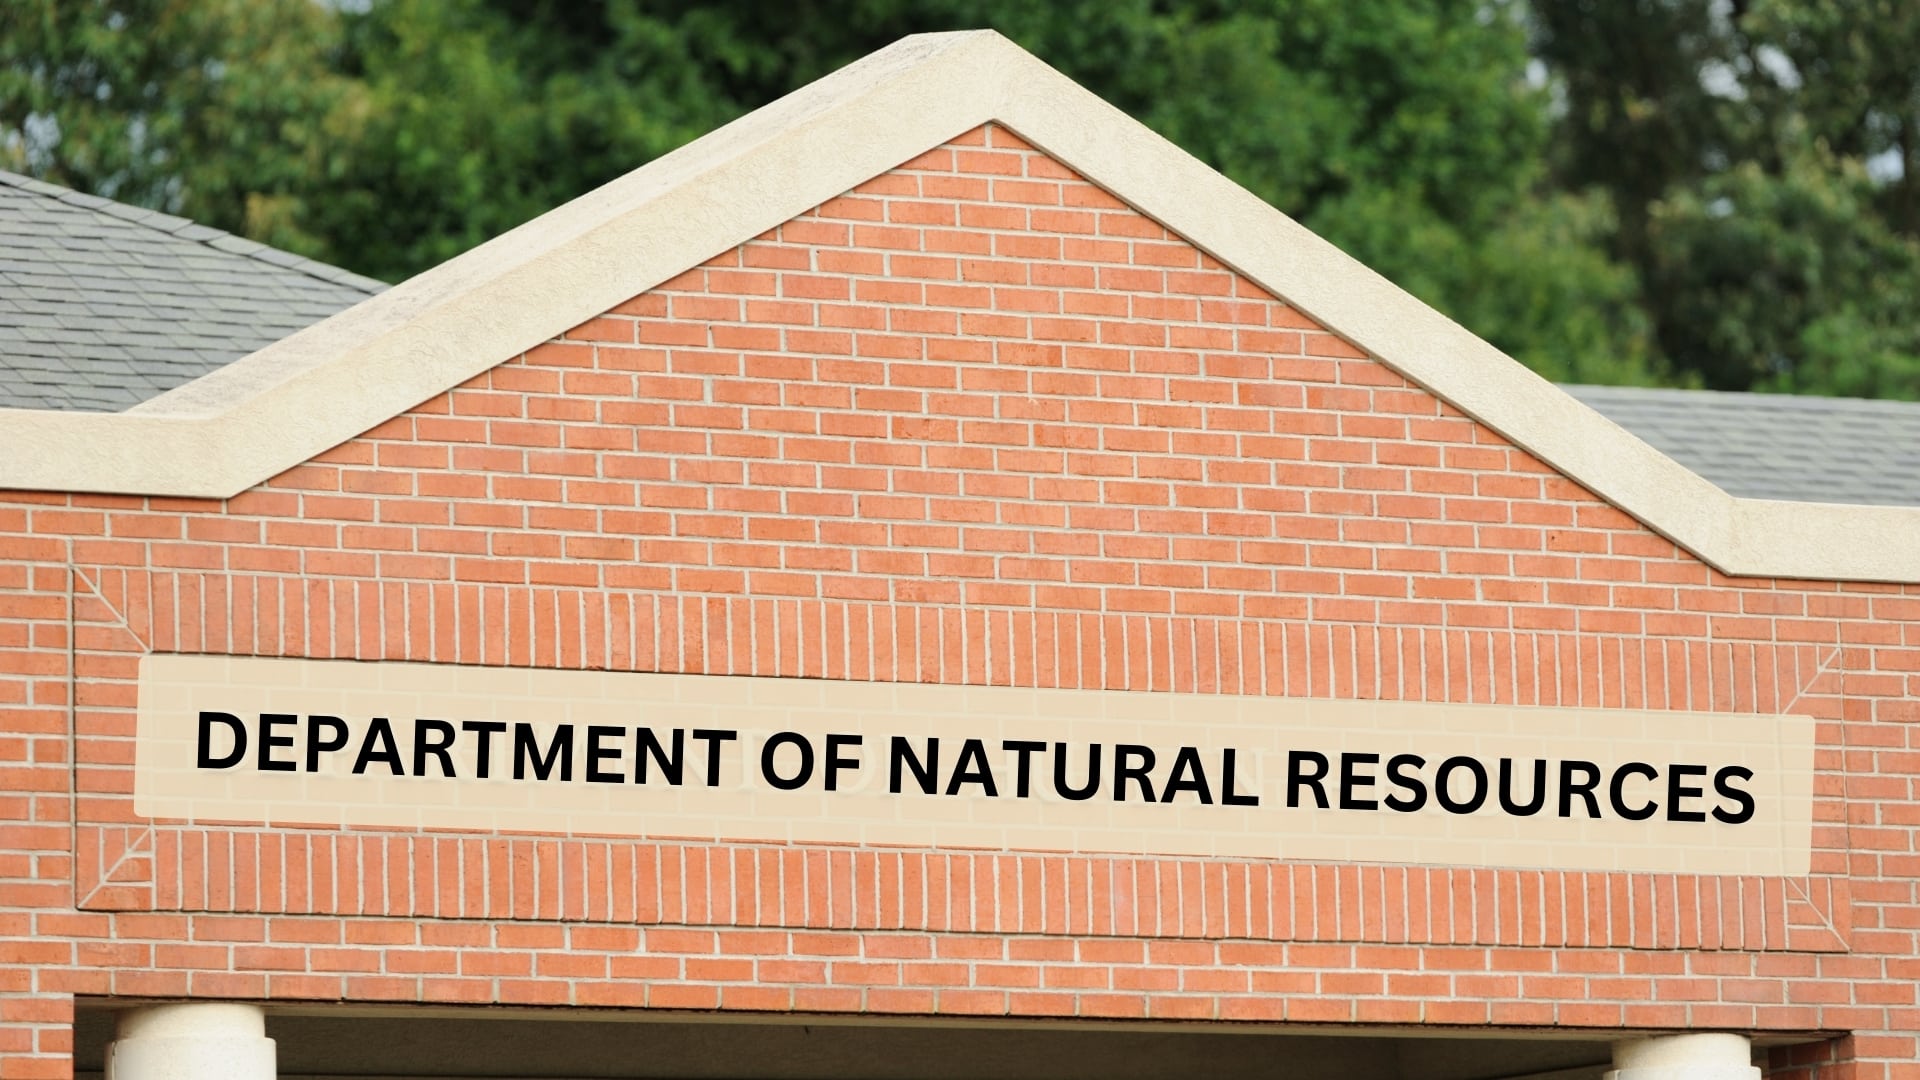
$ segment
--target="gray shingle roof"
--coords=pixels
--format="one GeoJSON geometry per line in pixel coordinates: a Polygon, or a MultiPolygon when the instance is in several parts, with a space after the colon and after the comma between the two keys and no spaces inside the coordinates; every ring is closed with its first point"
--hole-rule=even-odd
{"type": "Polygon", "coordinates": [[[90,411],[119,411],[158,395],[304,328],[385,288],[385,284],[162,213],[143,210],[0,170],[0,406],[90,411]]]}
{"type": "Polygon", "coordinates": [[[1793,501],[1920,506],[1920,403],[1687,390],[1566,385],[1567,392],[1733,495],[1793,501]]]}

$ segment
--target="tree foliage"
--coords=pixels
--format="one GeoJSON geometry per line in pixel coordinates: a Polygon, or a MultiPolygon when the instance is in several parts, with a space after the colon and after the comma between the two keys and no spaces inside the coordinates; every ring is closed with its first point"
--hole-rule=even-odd
{"type": "Polygon", "coordinates": [[[1920,65],[1920,10],[1895,0],[1145,0],[461,0],[14,0],[0,3],[0,166],[179,213],[390,280],[427,268],[910,32],[992,26],[1531,366],[1553,378],[1915,396],[1920,316],[1905,311],[1904,294],[1920,281],[1920,65]]]}
{"type": "Polygon", "coordinates": [[[1776,171],[1747,160],[1693,185],[1678,187],[1650,209],[1648,275],[1652,293],[1663,298],[1658,308],[1660,337],[1676,354],[1697,358],[1696,369],[1708,385],[1864,396],[1912,396],[1920,384],[1920,323],[1909,308],[1920,279],[1920,246],[1888,229],[1872,208],[1880,193],[1858,164],[1814,146],[1798,150],[1776,171]]]}
{"type": "Polygon", "coordinates": [[[1535,49],[1551,69],[1565,109],[1554,140],[1557,187],[1602,192],[1616,205],[1619,223],[1608,249],[1640,278],[1658,353],[1676,373],[1710,387],[1874,396],[1920,397],[1920,313],[1908,301],[1920,279],[1920,34],[1920,7],[1897,0],[1534,0],[1535,49]]]}
{"type": "Polygon", "coordinates": [[[287,203],[311,190],[316,167],[324,158],[323,126],[346,86],[326,62],[337,22],[308,0],[3,0],[0,4],[0,165],[80,190],[179,214],[229,230],[255,235],[274,233],[274,223],[294,212],[287,203]]]}

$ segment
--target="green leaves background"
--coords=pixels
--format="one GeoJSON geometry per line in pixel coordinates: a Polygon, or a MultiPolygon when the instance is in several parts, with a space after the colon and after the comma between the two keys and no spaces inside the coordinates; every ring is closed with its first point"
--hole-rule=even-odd
{"type": "Polygon", "coordinates": [[[909,32],[992,26],[1550,378],[1903,397],[1920,396],[1920,112],[1920,8],[1891,0],[1122,0],[706,0],[0,0],[0,166],[194,219],[392,281],[429,267],[909,32]]]}

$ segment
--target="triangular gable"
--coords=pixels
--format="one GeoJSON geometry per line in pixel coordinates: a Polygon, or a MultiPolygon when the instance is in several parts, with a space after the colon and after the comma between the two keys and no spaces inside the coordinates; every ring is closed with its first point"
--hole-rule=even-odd
{"type": "Polygon", "coordinates": [[[897,43],[403,284],[201,379],[119,415],[1,409],[0,488],[224,498],[288,469],[949,139],[989,122],[999,123],[1700,558],[1730,575],[1920,582],[1920,508],[1823,505],[1734,498],[1600,415],[992,31],[917,36],[897,43]]]}

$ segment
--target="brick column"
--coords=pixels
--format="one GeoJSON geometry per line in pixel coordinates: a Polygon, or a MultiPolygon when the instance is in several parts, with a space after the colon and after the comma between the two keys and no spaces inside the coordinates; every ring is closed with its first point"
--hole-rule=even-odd
{"type": "Polygon", "coordinates": [[[1751,1044],[1747,1036],[1719,1033],[1702,1033],[1638,1039],[1615,1043],[1613,1050],[1613,1069],[1604,1074],[1603,1080],[1759,1080],[1762,1071],[1751,1065],[1751,1044]]]}
{"type": "Polygon", "coordinates": [[[109,1047],[105,1072],[106,1080],[276,1080],[275,1043],[265,1036],[264,1014],[259,1006],[221,1003],[193,1003],[151,1006],[124,1012],[118,1020],[115,1042],[109,1047]]]}

